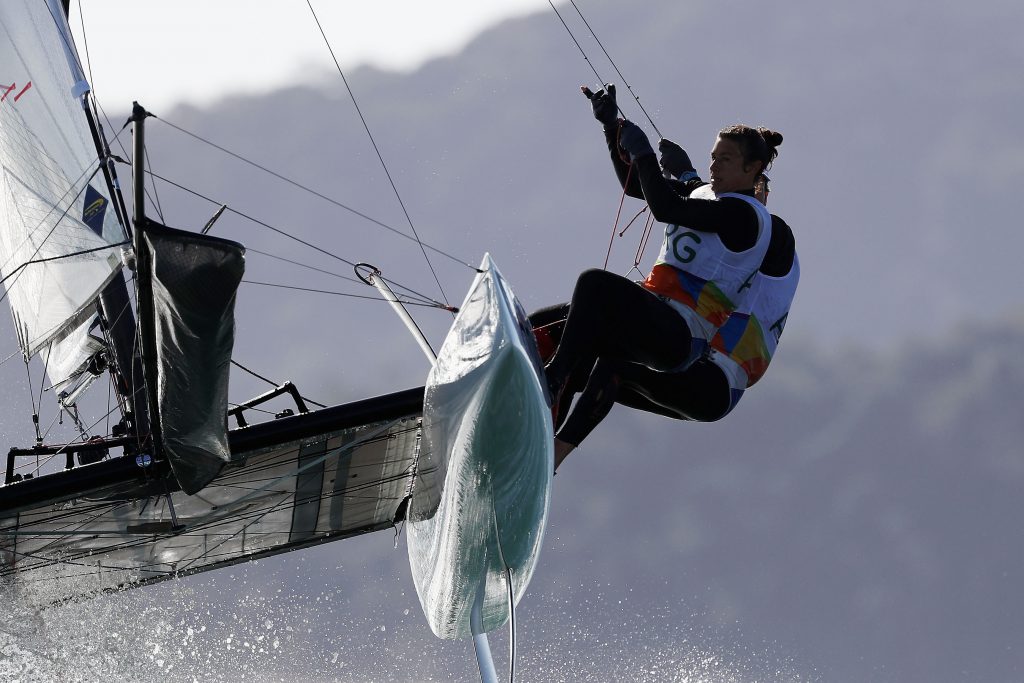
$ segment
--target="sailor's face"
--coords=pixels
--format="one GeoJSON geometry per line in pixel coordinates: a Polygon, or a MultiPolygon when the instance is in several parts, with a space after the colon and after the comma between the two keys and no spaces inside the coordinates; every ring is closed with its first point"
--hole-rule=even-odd
{"type": "Polygon", "coordinates": [[[711,163],[709,169],[709,177],[712,190],[717,194],[751,189],[758,171],[759,163],[745,164],[738,144],[732,140],[717,138],[711,153],[711,163]]]}

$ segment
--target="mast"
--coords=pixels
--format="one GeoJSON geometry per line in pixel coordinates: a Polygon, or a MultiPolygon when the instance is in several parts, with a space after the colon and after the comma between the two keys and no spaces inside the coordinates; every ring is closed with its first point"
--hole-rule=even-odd
{"type": "MultiPolygon", "coordinates": [[[[133,187],[133,214],[132,223],[136,229],[131,233],[132,249],[137,259],[140,252],[139,233],[146,220],[145,213],[145,172],[144,168],[145,150],[145,130],[144,119],[150,115],[138,102],[134,102],[131,119],[133,126],[133,152],[132,165],[133,187]]],[[[157,428],[157,423],[149,418],[149,403],[152,397],[145,389],[146,385],[145,378],[154,374],[145,370],[144,357],[152,358],[155,352],[152,348],[148,349],[141,348],[148,342],[144,335],[138,334],[139,344],[135,344],[137,326],[133,318],[129,329],[120,331],[130,335],[131,345],[128,350],[131,354],[132,375],[135,380],[131,396],[137,415],[145,416],[145,422],[136,421],[141,436],[143,426],[151,438],[151,446],[155,445],[159,435],[153,433],[157,428]]],[[[138,303],[140,319],[143,314],[142,308],[148,304],[141,299],[138,303]]],[[[127,299],[127,290],[123,294],[127,299]]],[[[154,418],[156,413],[154,405],[154,418]]]]}
{"type": "Polygon", "coordinates": [[[167,460],[181,489],[190,496],[206,487],[233,458],[227,436],[229,370],[234,341],[234,308],[237,289],[244,273],[244,246],[231,240],[168,227],[145,216],[145,119],[150,115],[138,102],[133,105],[133,215],[136,268],[137,309],[141,363],[148,389],[150,446],[153,457],[167,460]]]}
{"type": "MultiPolygon", "coordinates": [[[[121,427],[125,434],[137,436],[137,444],[141,447],[149,432],[149,412],[141,357],[136,340],[136,325],[124,276],[117,275],[103,288],[97,300],[97,306],[110,348],[111,362],[109,368],[116,390],[124,405],[125,414],[121,427]]],[[[124,230],[127,239],[132,240],[132,233],[107,143],[90,105],[91,90],[79,70],[82,107],[100,163],[101,170],[118,220],[124,230]]],[[[68,63],[77,71],[77,57],[70,53],[68,63]]],[[[69,2],[65,0],[61,3],[66,21],[68,17],[69,2]]],[[[136,449],[126,448],[130,453],[136,449]]]]}

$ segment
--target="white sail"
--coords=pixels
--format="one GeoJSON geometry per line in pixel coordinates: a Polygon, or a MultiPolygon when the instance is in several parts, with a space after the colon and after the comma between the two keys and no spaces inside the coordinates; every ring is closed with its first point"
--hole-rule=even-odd
{"type": "Polygon", "coordinates": [[[83,105],[88,91],[59,0],[4,0],[0,5],[0,270],[22,349],[27,358],[48,347],[48,374],[55,384],[66,379],[90,350],[79,345],[95,343],[85,333],[94,314],[96,296],[121,267],[118,245],[126,239],[111,202],[83,105]]]}

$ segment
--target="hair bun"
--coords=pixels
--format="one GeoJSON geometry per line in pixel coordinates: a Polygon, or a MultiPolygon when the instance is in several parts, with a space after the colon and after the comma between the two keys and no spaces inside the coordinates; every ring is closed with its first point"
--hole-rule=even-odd
{"type": "Polygon", "coordinates": [[[780,146],[783,140],[783,137],[781,133],[765,128],[759,128],[758,130],[768,145],[773,148],[780,146]]]}

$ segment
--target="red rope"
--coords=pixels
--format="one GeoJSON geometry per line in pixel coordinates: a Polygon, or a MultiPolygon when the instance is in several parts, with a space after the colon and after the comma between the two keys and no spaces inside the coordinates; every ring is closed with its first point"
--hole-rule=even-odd
{"type": "Polygon", "coordinates": [[[645,227],[636,253],[633,268],[639,270],[639,265],[649,239],[655,221],[653,215],[649,215],[646,221],[645,227]]]}
{"type": "Polygon", "coordinates": [[[646,205],[638,211],[626,226],[617,234],[620,238],[624,236],[624,233],[628,230],[638,217],[644,213],[648,210],[648,206],[646,205]]]}
{"type": "MultiPolygon", "coordinates": [[[[639,211],[633,217],[620,232],[618,227],[629,181],[632,175],[633,163],[622,152],[621,147],[619,150],[621,158],[627,163],[628,168],[615,218],[603,268],[607,270],[610,255],[616,234],[621,238],[641,214],[648,211],[649,207],[646,205],[639,211]]],[[[645,227],[640,239],[634,261],[633,268],[639,271],[639,265],[648,242],[655,221],[652,213],[646,219],[645,227]]]]}
{"type": "Polygon", "coordinates": [[[607,270],[608,262],[610,258],[610,254],[618,227],[620,217],[626,194],[626,187],[628,187],[629,182],[632,172],[632,163],[628,167],[626,179],[623,184],[623,189],[614,221],[604,264],[603,269],[607,270]]]}

